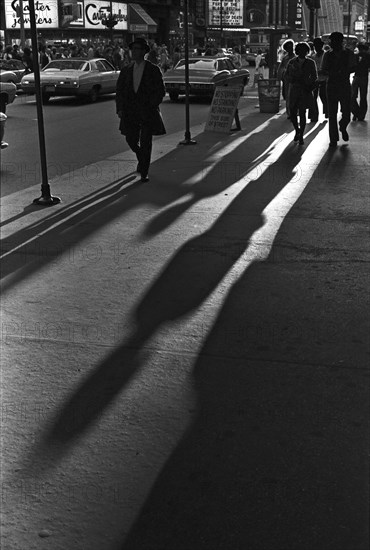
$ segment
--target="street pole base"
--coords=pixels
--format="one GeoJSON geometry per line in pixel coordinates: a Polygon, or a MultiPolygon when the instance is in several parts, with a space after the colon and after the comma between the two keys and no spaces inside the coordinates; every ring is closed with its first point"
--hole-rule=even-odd
{"type": "Polygon", "coordinates": [[[187,139],[186,139],[180,142],[179,141],[179,145],[193,145],[197,144],[196,140],[190,139],[191,138],[187,139]]]}
{"type": "Polygon", "coordinates": [[[33,204],[34,204],[42,206],[51,206],[57,204],[59,204],[61,201],[62,200],[58,197],[53,197],[55,196],[46,197],[42,196],[38,198],[33,200],[33,204]]]}

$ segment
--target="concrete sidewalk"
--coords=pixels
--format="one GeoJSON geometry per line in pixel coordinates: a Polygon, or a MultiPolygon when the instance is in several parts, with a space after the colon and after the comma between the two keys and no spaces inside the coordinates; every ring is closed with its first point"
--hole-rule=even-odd
{"type": "Polygon", "coordinates": [[[283,110],[276,115],[261,114],[249,98],[240,109],[243,131],[228,135],[203,132],[203,124],[190,129],[197,146],[177,146],[184,133],[156,138],[149,184],[140,184],[133,155],[127,152],[50,180],[53,195],[62,196],[62,204],[47,209],[30,204],[39,194],[39,185],[13,194],[2,199],[3,264],[2,337],[3,522],[1,534],[3,550],[245,550],[364,550],[368,548],[368,380],[366,370],[369,361],[368,216],[369,131],[367,122],[350,123],[350,142],[329,150],[326,123],[307,126],[304,147],[292,142],[293,132],[283,110]]]}

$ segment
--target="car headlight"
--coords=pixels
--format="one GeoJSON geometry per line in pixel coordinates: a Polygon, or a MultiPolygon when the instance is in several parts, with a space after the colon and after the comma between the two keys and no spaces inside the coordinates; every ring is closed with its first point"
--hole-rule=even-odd
{"type": "Polygon", "coordinates": [[[29,80],[25,80],[20,83],[22,84],[28,84],[31,82],[29,80]]]}

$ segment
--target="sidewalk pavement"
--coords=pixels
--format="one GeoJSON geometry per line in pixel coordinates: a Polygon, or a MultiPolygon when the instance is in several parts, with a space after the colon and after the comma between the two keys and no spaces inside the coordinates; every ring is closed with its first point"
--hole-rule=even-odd
{"type": "Polygon", "coordinates": [[[31,205],[39,193],[39,185],[11,194],[2,200],[3,267],[2,340],[3,521],[1,534],[3,550],[240,550],[365,550],[368,546],[368,380],[366,371],[369,357],[368,220],[369,122],[350,123],[350,142],[328,149],[328,130],[324,122],[307,126],[304,147],[292,142],[293,132],[283,110],[275,115],[261,114],[249,99],[240,110],[243,131],[228,135],[203,132],[203,123],[190,129],[197,146],[177,146],[184,133],[155,139],[149,184],[141,184],[135,171],[136,163],[131,153],[123,153],[50,180],[52,192],[64,202],[48,209],[31,205]]]}

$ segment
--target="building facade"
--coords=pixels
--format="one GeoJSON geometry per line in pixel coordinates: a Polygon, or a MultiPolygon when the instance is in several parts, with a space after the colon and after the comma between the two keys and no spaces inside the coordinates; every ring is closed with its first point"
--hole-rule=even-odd
{"type": "MultiPolygon", "coordinates": [[[[46,41],[81,42],[95,40],[107,42],[113,40],[128,42],[138,35],[143,36],[160,44],[164,43],[171,47],[184,44],[184,0],[142,0],[140,4],[113,0],[34,0],[39,38],[46,41]],[[116,24],[111,28],[105,24],[112,18],[116,24]]],[[[248,44],[253,36],[262,37],[268,28],[274,29],[284,35],[299,39],[307,38],[308,23],[310,14],[308,7],[310,0],[187,0],[188,8],[188,31],[190,44],[202,46],[209,42],[228,47],[248,44]]],[[[315,9],[315,34],[319,35],[334,29],[358,35],[359,39],[366,39],[369,0],[321,0],[320,9],[315,9]]],[[[21,14],[21,0],[5,0],[1,2],[0,15],[0,26],[5,43],[19,42],[23,19],[24,34],[26,39],[30,37],[28,0],[23,0],[23,18],[21,14]]]]}

